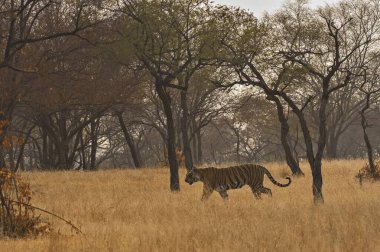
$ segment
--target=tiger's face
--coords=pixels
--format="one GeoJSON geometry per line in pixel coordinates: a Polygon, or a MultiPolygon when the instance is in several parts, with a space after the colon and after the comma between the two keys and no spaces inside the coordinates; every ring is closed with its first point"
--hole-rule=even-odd
{"type": "Polygon", "coordinates": [[[200,181],[201,179],[201,174],[194,168],[186,174],[185,182],[191,185],[195,182],[200,181]]]}

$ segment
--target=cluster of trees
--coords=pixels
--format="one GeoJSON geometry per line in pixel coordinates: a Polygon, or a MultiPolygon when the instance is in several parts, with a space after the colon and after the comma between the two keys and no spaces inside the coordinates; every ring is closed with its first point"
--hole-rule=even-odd
{"type": "Polygon", "coordinates": [[[375,133],[379,126],[380,97],[379,70],[380,0],[343,1],[336,5],[310,9],[305,0],[290,1],[277,12],[258,19],[251,12],[237,8],[213,4],[206,0],[125,0],[121,1],[3,0],[0,4],[0,166],[13,169],[75,169],[94,170],[100,167],[135,167],[168,165],[170,169],[170,189],[175,191],[180,189],[178,173],[178,151],[182,150],[187,170],[200,163],[246,162],[285,159],[294,175],[303,175],[298,162],[301,157],[308,161],[313,175],[313,193],[315,201],[323,201],[322,186],[322,158],[361,157],[367,153],[371,164],[379,151],[380,136],[375,133]]]}

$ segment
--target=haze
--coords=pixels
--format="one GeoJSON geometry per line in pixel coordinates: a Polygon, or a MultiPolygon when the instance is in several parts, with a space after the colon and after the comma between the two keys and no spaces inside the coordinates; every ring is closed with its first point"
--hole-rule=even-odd
{"type": "MultiPolygon", "coordinates": [[[[245,9],[248,9],[254,12],[257,16],[261,16],[265,11],[270,12],[272,12],[280,8],[286,1],[287,0],[215,0],[214,2],[217,4],[223,4],[230,5],[239,6],[245,9]]],[[[339,2],[340,1],[334,0],[325,1],[323,0],[312,0],[309,4],[314,7],[322,6],[326,4],[326,3],[331,4],[339,2]]]]}

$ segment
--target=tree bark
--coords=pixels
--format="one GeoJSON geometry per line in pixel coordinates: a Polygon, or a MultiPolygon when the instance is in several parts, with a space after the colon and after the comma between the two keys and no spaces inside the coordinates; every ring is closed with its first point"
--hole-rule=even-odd
{"type": "Polygon", "coordinates": [[[43,169],[47,169],[49,167],[48,162],[48,136],[46,130],[43,128],[41,129],[42,133],[42,163],[41,165],[43,169]]]}
{"type": "Polygon", "coordinates": [[[197,144],[197,157],[198,163],[202,163],[203,159],[202,144],[202,142],[201,129],[199,129],[196,134],[197,144]]]}
{"type": "Polygon", "coordinates": [[[93,119],[90,123],[90,136],[91,140],[90,159],[90,167],[89,165],[90,170],[95,170],[96,168],[96,156],[98,144],[98,134],[99,118],[97,119],[93,119]]]}
{"type": "Polygon", "coordinates": [[[312,189],[315,203],[323,203],[324,201],[322,190],[323,182],[321,170],[322,162],[323,151],[325,146],[326,138],[326,126],[322,125],[326,120],[326,116],[325,111],[328,100],[328,95],[324,95],[321,99],[321,103],[319,117],[320,115],[319,130],[319,136],[318,151],[316,156],[314,156],[314,152],[312,138],[308,126],[307,122],[301,109],[299,109],[292,99],[283,92],[278,92],[275,94],[282,97],[286,101],[293,111],[297,117],[299,121],[303,135],[306,148],[307,159],[310,166],[312,172],[313,182],[312,189]]]}
{"type": "Polygon", "coordinates": [[[321,162],[316,160],[312,167],[313,187],[312,185],[314,199],[314,203],[323,203],[324,201],[322,190],[323,181],[322,177],[321,168],[322,164],[321,162]]]}
{"type": "Polygon", "coordinates": [[[229,121],[225,121],[227,126],[232,130],[236,138],[236,146],[235,150],[236,160],[237,163],[240,163],[240,148],[241,142],[240,137],[241,139],[239,129],[234,127],[233,123],[231,124],[227,122],[229,121]]]}
{"type": "Polygon", "coordinates": [[[326,125],[327,117],[326,112],[329,96],[329,85],[332,75],[332,73],[323,79],[322,88],[322,93],[319,110],[319,134],[317,150],[315,157],[314,162],[312,173],[313,177],[313,187],[314,203],[322,202],[323,204],[324,200],[322,192],[322,187],[323,183],[321,171],[323,154],[326,145],[327,135],[327,129],[326,125]]]}
{"type": "Polygon", "coordinates": [[[25,147],[33,130],[36,126],[34,124],[27,132],[23,142],[20,147],[20,149],[17,160],[16,164],[14,168],[13,172],[17,172],[21,163],[22,163],[24,152],[25,147]]]}
{"type": "Polygon", "coordinates": [[[291,170],[293,175],[300,176],[304,176],[304,174],[300,168],[298,163],[295,159],[292,151],[288,141],[289,131],[289,125],[287,121],[287,119],[284,113],[284,109],[283,106],[280,101],[276,96],[272,95],[268,97],[268,99],[273,101],[277,104],[276,105],[278,115],[278,119],[280,123],[281,127],[280,134],[281,132],[281,141],[285,154],[286,161],[288,165],[291,170]]]}
{"type": "Polygon", "coordinates": [[[193,130],[194,126],[192,125],[191,133],[192,135],[191,139],[193,154],[193,159],[194,163],[198,164],[199,162],[198,155],[198,151],[197,147],[198,145],[196,136],[193,130]]]}
{"type": "Polygon", "coordinates": [[[53,141],[52,141],[49,136],[48,141],[48,145],[47,166],[46,165],[45,169],[52,169],[53,164],[55,164],[55,160],[57,155],[55,150],[54,147],[53,141]]]}
{"type": "Polygon", "coordinates": [[[7,134],[8,126],[11,120],[10,119],[3,111],[0,111],[0,168],[4,168],[6,166],[5,159],[5,152],[3,144],[7,134]]]}
{"type": "Polygon", "coordinates": [[[367,150],[367,153],[370,170],[372,177],[375,177],[377,172],[376,167],[373,156],[373,151],[371,143],[367,133],[367,128],[368,124],[365,116],[365,112],[369,109],[370,105],[370,94],[372,93],[367,93],[366,96],[366,101],[365,105],[361,111],[360,110],[361,120],[361,124],[363,132],[363,135],[367,150]]]}
{"type": "Polygon", "coordinates": [[[139,157],[138,151],[135,145],[133,138],[129,132],[124,122],[122,112],[116,112],[116,115],[119,121],[120,126],[122,130],[126,141],[130,151],[133,161],[135,168],[140,168],[142,167],[142,163],[139,157]]]}
{"type": "MultiPolygon", "coordinates": [[[[289,126],[285,115],[283,106],[279,98],[275,95],[278,95],[284,99],[293,110],[298,109],[291,99],[287,99],[288,97],[284,93],[273,90],[270,88],[259,71],[250,63],[250,67],[260,81],[258,85],[265,93],[267,95],[267,99],[275,102],[278,115],[278,119],[281,125],[281,142],[285,153],[286,161],[291,170],[294,175],[300,176],[305,175],[300,168],[298,163],[295,159],[291,150],[288,140],[289,130],[289,126]],[[288,103],[293,103],[292,106],[288,103]]],[[[314,160],[312,153],[308,153],[309,163],[314,160]]],[[[308,131],[306,121],[304,127],[301,125],[303,132],[306,130],[308,134],[308,131]]],[[[247,79],[251,79],[246,75],[245,75],[247,79]]],[[[298,111],[302,113],[302,111],[298,111]]],[[[310,139],[311,142],[311,136],[310,139]]],[[[311,147],[312,150],[312,144],[311,147]]]]}
{"type": "Polygon", "coordinates": [[[338,158],[338,149],[339,135],[336,135],[333,129],[329,129],[333,132],[329,132],[329,135],[327,139],[326,146],[326,157],[329,159],[334,159],[338,158]]]}
{"type": "Polygon", "coordinates": [[[170,190],[174,192],[180,191],[179,177],[178,168],[178,162],[176,156],[176,147],[175,149],[176,140],[175,142],[176,134],[174,124],[173,115],[171,105],[171,98],[169,93],[165,89],[164,84],[157,80],[155,86],[157,93],[163,105],[164,111],[166,118],[167,140],[166,138],[167,144],[166,142],[167,148],[167,156],[169,164],[170,172],[170,190]]]}
{"type": "Polygon", "coordinates": [[[69,139],[67,137],[67,121],[68,113],[70,113],[66,110],[64,110],[59,113],[58,119],[57,117],[57,122],[59,129],[59,133],[60,139],[59,143],[57,143],[56,149],[58,152],[58,163],[57,167],[62,169],[66,169],[66,170],[70,168],[68,162],[69,143],[69,139]]]}
{"type": "Polygon", "coordinates": [[[86,154],[85,146],[84,142],[83,133],[83,128],[80,133],[81,134],[80,136],[81,152],[82,159],[81,166],[82,164],[82,169],[85,170],[87,169],[86,154]]]}
{"type": "Polygon", "coordinates": [[[185,166],[188,171],[192,170],[193,168],[192,149],[191,151],[190,143],[188,135],[188,113],[187,98],[187,94],[184,90],[181,93],[181,106],[182,110],[181,125],[182,141],[183,147],[183,151],[185,158],[185,166]]]}
{"type": "Polygon", "coordinates": [[[58,152],[58,162],[55,168],[68,170],[70,167],[69,168],[67,153],[68,155],[68,144],[67,139],[63,139],[59,144],[56,149],[58,152]]]}

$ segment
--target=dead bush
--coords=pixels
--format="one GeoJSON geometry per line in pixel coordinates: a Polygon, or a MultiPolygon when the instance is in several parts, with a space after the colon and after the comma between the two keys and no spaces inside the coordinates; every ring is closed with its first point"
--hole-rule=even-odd
{"type": "Polygon", "coordinates": [[[369,164],[367,164],[361,169],[359,171],[355,177],[359,180],[360,185],[362,185],[362,182],[365,180],[371,180],[373,181],[380,180],[380,161],[375,164],[375,172],[373,173],[370,168],[369,164]]]}
{"type": "Polygon", "coordinates": [[[0,234],[4,236],[13,237],[24,237],[30,235],[34,236],[49,232],[50,228],[50,224],[47,222],[42,220],[39,216],[35,214],[35,208],[30,205],[31,195],[30,185],[21,179],[20,175],[12,172],[7,169],[0,169],[0,234]]]}

